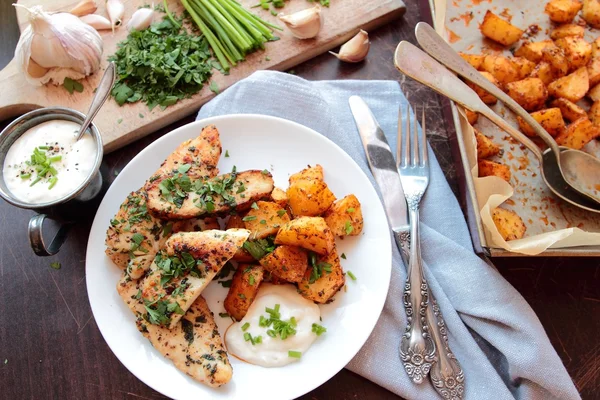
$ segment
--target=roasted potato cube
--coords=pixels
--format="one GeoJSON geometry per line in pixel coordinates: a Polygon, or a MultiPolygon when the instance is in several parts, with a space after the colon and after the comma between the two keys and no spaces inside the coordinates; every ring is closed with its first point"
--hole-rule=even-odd
{"type": "Polygon", "coordinates": [[[583,0],[583,6],[582,17],[588,24],[594,28],[600,28],[600,2],[597,0],[583,0]]]}
{"type": "Polygon", "coordinates": [[[502,56],[486,55],[480,69],[488,72],[494,76],[501,84],[503,86],[510,82],[515,81],[519,79],[519,71],[511,60],[502,56]]]}
{"type": "Polygon", "coordinates": [[[477,146],[477,158],[482,159],[490,157],[498,154],[501,148],[489,138],[481,133],[475,129],[474,129],[477,146]]]}
{"type": "Polygon", "coordinates": [[[318,164],[313,167],[310,166],[297,173],[293,174],[289,177],[289,183],[291,184],[299,180],[308,179],[324,181],[324,173],[323,169],[321,165],[318,164]]]}
{"type": "Polygon", "coordinates": [[[592,44],[592,58],[600,57],[600,37],[597,37],[592,44]]]}
{"type": "Polygon", "coordinates": [[[521,80],[529,76],[535,68],[536,64],[530,61],[523,57],[515,57],[509,60],[515,67],[518,73],[518,79],[516,80],[521,80]]]}
{"type": "Polygon", "coordinates": [[[539,62],[534,69],[530,75],[530,77],[539,78],[546,86],[552,82],[555,78],[552,68],[550,64],[546,62],[539,62]]]}
{"type": "Polygon", "coordinates": [[[271,235],[275,235],[281,226],[290,221],[289,217],[286,210],[276,203],[263,201],[259,201],[254,203],[243,219],[245,226],[245,228],[251,231],[251,239],[261,239],[271,235]]]}
{"type": "Polygon", "coordinates": [[[361,205],[355,195],[351,194],[337,201],[327,210],[323,216],[327,224],[335,236],[355,236],[361,234],[363,227],[363,219],[361,205]]]}
{"type": "Polygon", "coordinates": [[[537,110],[543,106],[548,96],[548,92],[543,82],[538,78],[527,78],[522,80],[506,84],[507,94],[524,108],[529,111],[537,110]]]}
{"type": "Polygon", "coordinates": [[[264,270],[262,266],[254,265],[240,264],[237,269],[234,275],[227,295],[224,301],[224,308],[236,321],[240,321],[246,314],[250,306],[258,293],[259,287],[264,277],[264,270]]]}
{"type": "MultiPolygon", "coordinates": [[[[561,133],[566,128],[565,123],[559,108],[549,108],[543,110],[537,111],[530,114],[549,134],[555,137],[561,133]]],[[[519,126],[522,132],[527,135],[533,137],[537,136],[533,129],[521,117],[517,116],[519,126]]]]}
{"type": "Polygon", "coordinates": [[[489,10],[488,9],[481,24],[480,29],[483,35],[490,39],[506,46],[509,46],[518,41],[522,35],[523,31],[506,21],[502,19],[489,10]]]}
{"type": "Polygon", "coordinates": [[[479,177],[496,176],[510,183],[511,175],[510,168],[506,165],[499,163],[487,160],[478,160],[478,165],[479,177]]]}
{"type": "Polygon", "coordinates": [[[570,71],[585,66],[591,58],[592,50],[592,45],[580,37],[565,37],[556,40],[555,43],[564,53],[569,63],[570,71]]]}
{"type": "Polygon", "coordinates": [[[467,120],[469,123],[469,124],[473,125],[477,122],[479,114],[476,112],[470,111],[472,110],[465,109],[465,113],[467,120]]]}
{"type": "Polygon", "coordinates": [[[275,248],[273,252],[264,257],[259,261],[266,271],[270,272],[271,275],[286,281],[296,283],[302,280],[308,266],[308,258],[306,252],[302,249],[298,247],[282,245],[275,248]]]}
{"type": "Polygon", "coordinates": [[[286,245],[301,247],[305,249],[313,251],[319,254],[328,254],[334,248],[335,242],[335,237],[323,218],[321,217],[299,217],[282,226],[276,236],[275,244],[286,245]]]}
{"type": "Polygon", "coordinates": [[[546,62],[550,64],[552,73],[554,79],[564,76],[569,72],[569,62],[561,49],[557,47],[547,47],[542,50],[542,62],[546,62]]]}
{"type": "Polygon", "coordinates": [[[460,52],[461,57],[476,69],[480,69],[481,65],[482,64],[485,57],[485,55],[484,54],[476,55],[472,54],[468,54],[460,52]]]}
{"type": "Polygon", "coordinates": [[[529,42],[525,43],[521,46],[515,51],[514,55],[519,57],[523,57],[535,63],[537,63],[541,60],[542,56],[542,50],[547,47],[554,47],[555,45],[552,40],[548,39],[543,41],[537,42],[529,42]]]}
{"type": "Polygon", "coordinates": [[[345,284],[345,277],[344,272],[341,266],[340,259],[334,247],[331,252],[326,256],[318,258],[315,263],[315,267],[309,266],[302,280],[298,285],[298,292],[305,298],[321,304],[328,303],[332,298],[345,284]]]}
{"type": "MultiPolygon", "coordinates": [[[[492,105],[496,103],[497,101],[496,97],[495,97],[483,89],[476,85],[470,82],[466,82],[469,87],[474,90],[476,94],[480,97],[482,101],[486,104],[492,105]]],[[[480,72],[483,76],[495,85],[500,88],[500,83],[488,72],[480,72]]]]}
{"type": "Polygon", "coordinates": [[[549,16],[552,21],[560,23],[566,23],[571,22],[582,7],[582,5],[579,1],[575,0],[551,0],[546,4],[545,11],[549,16]]]}
{"type": "Polygon", "coordinates": [[[550,36],[552,40],[556,40],[565,37],[573,36],[576,37],[583,37],[586,29],[582,26],[574,24],[564,24],[566,25],[561,25],[551,31],[550,36]]]}
{"type": "Polygon", "coordinates": [[[587,66],[589,82],[590,87],[592,87],[600,83],[600,58],[592,58],[588,65],[587,66]]]}
{"type": "Polygon", "coordinates": [[[282,207],[286,207],[288,203],[288,199],[287,195],[285,191],[277,187],[275,187],[272,192],[271,195],[271,200],[276,203],[280,205],[282,207]]]}
{"type": "Polygon", "coordinates": [[[312,179],[295,180],[287,189],[288,203],[290,208],[294,216],[316,216],[321,214],[327,210],[335,200],[335,196],[324,181],[312,179]]]}
{"type": "Polygon", "coordinates": [[[600,127],[600,99],[599,101],[595,101],[591,107],[589,113],[589,117],[591,121],[596,127],[600,127]]]}
{"type": "Polygon", "coordinates": [[[559,145],[579,150],[585,146],[589,142],[600,135],[600,128],[596,127],[586,116],[570,124],[556,139],[556,141],[559,145]]]}
{"type": "Polygon", "coordinates": [[[572,73],[553,82],[548,87],[548,91],[552,96],[565,98],[570,101],[575,102],[583,98],[589,89],[589,79],[587,69],[588,68],[582,67],[572,73]]]}
{"type": "Polygon", "coordinates": [[[507,241],[519,239],[523,237],[526,231],[526,227],[522,219],[513,211],[498,207],[492,211],[492,218],[494,223],[503,239],[507,241]]]}
{"type": "Polygon", "coordinates": [[[600,100],[600,84],[597,84],[597,85],[590,89],[587,95],[593,102],[600,100]]]}
{"type": "Polygon", "coordinates": [[[558,107],[561,111],[562,116],[569,121],[574,121],[578,119],[587,115],[585,111],[580,107],[574,103],[566,99],[562,98],[559,98],[552,101],[550,105],[553,107],[558,107]]]}

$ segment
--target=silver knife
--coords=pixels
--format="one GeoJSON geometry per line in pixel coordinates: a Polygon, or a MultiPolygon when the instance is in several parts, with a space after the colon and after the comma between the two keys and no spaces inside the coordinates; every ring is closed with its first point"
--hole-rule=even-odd
{"type": "Polygon", "coordinates": [[[407,266],[409,252],[410,226],[408,218],[407,206],[399,174],[396,167],[396,163],[386,138],[382,130],[364,100],[358,96],[351,96],[349,102],[363,145],[371,171],[380,190],[387,217],[403,259],[407,266]]]}

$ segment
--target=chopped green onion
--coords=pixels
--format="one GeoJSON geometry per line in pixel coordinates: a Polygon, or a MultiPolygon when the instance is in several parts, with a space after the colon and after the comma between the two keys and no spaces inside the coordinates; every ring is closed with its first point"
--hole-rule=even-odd
{"type": "Polygon", "coordinates": [[[340,257],[343,259],[347,259],[346,255],[344,254],[346,253],[342,253],[340,257]]]}
{"type": "Polygon", "coordinates": [[[278,216],[281,217],[285,214],[286,214],[286,211],[282,209],[280,210],[278,210],[277,213],[278,216]]]}
{"type": "Polygon", "coordinates": [[[297,359],[301,358],[302,353],[298,351],[290,351],[292,350],[288,351],[288,356],[292,358],[297,358],[297,359]]]}
{"type": "Polygon", "coordinates": [[[246,342],[247,341],[251,341],[252,338],[250,334],[251,333],[245,332],[243,336],[246,342]]]}
{"type": "Polygon", "coordinates": [[[345,211],[348,213],[352,213],[355,212],[355,208],[351,208],[353,207],[349,208],[345,211]]]}
{"type": "Polygon", "coordinates": [[[312,326],[312,332],[313,332],[318,336],[320,336],[327,331],[327,329],[319,324],[313,323],[312,326]]]}
{"type": "Polygon", "coordinates": [[[260,219],[260,224],[266,224],[266,220],[262,219],[261,221],[260,219]]]}
{"type": "Polygon", "coordinates": [[[57,155],[57,156],[50,157],[49,160],[51,162],[61,161],[62,160],[62,156],[61,155],[57,155]]]}
{"type": "Polygon", "coordinates": [[[229,318],[230,316],[229,314],[225,312],[226,313],[219,313],[219,316],[222,318],[229,318]]]}
{"type": "Polygon", "coordinates": [[[350,271],[348,269],[347,274],[353,281],[356,281],[357,279],[355,275],[350,271]]]}
{"type": "Polygon", "coordinates": [[[27,174],[22,174],[19,176],[23,179],[27,179],[31,177],[31,174],[29,173],[25,173],[27,174]]]}
{"type": "Polygon", "coordinates": [[[247,216],[243,218],[242,217],[242,221],[244,221],[244,222],[256,220],[258,218],[255,216],[247,216]]]}
{"type": "Polygon", "coordinates": [[[352,225],[351,226],[351,222],[347,220],[345,223],[345,233],[346,235],[350,235],[350,234],[353,230],[354,229],[352,225]]]}
{"type": "Polygon", "coordinates": [[[241,329],[243,330],[241,331],[246,331],[249,327],[250,325],[247,321],[246,323],[242,325],[241,329]]]}
{"type": "Polygon", "coordinates": [[[56,176],[54,176],[49,179],[50,186],[49,184],[48,189],[52,189],[56,184],[58,179],[56,176]]]}
{"type": "Polygon", "coordinates": [[[254,209],[258,210],[259,208],[259,207],[256,202],[253,202],[251,206],[252,209],[254,209]]]}

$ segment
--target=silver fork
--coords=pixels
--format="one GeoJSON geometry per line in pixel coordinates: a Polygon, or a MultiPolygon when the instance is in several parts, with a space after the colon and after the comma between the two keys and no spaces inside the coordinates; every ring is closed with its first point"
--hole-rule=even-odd
{"type": "Polygon", "coordinates": [[[397,165],[409,210],[410,224],[410,255],[403,299],[407,318],[407,326],[400,343],[400,356],[407,373],[414,383],[421,384],[426,377],[436,359],[435,353],[436,347],[430,334],[426,319],[428,305],[429,290],[423,272],[420,248],[419,223],[419,204],[427,188],[429,181],[429,168],[425,127],[425,116],[423,107],[422,133],[420,147],[419,145],[417,116],[415,111],[411,129],[410,107],[406,109],[406,126],[404,130],[399,120],[397,148],[397,165]]]}

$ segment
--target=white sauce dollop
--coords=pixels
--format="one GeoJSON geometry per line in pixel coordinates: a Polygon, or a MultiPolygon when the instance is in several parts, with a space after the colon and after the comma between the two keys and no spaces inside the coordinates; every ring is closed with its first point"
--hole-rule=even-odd
{"type": "Polygon", "coordinates": [[[240,321],[231,325],[226,332],[225,341],[228,352],[238,358],[249,363],[266,367],[280,367],[299,360],[298,358],[290,357],[288,351],[294,351],[299,352],[303,355],[318,337],[312,330],[313,323],[320,324],[320,309],[316,304],[302,297],[292,285],[280,285],[262,284],[257,296],[244,318],[240,321]],[[297,324],[295,328],[296,334],[288,337],[283,341],[279,336],[275,338],[268,336],[267,331],[273,327],[259,327],[259,320],[261,315],[268,319],[269,315],[265,310],[266,307],[273,309],[277,303],[279,306],[280,320],[289,321],[291,317],[295,317],[297,324]],[[247,332],[254,338],[261,336],[263,342],[254,344],[250,341],[246,341],[243,334],[247,332]],[[248,322],[249,326],[244,332],[241,328],[248,322]]]}
{"type": "Polygon", "coordinates": [[[5,158],[3,168],[3,174],[6,185],[11,194],[18,199],[27,203],[36,204],[49,202],[68,196],[87,179],[94,166],[96,146],[92,136],[86,133],[78,142],[76,138],[80,125],[72,121],[60,120],[52,120],[40,124],[28,130],[17,139],[9,149],[5,158]],[[27,164],[36,147],[50,147],[44,152],[48,157],[57,156],[62,156],[61,160],[50,163],[57,172],[55,176],[57,180],[53,187],[49,189],[51,176],[48,175],[32,186],[31,185],[38,176],[36,170],[27,164]],[[30,178],[22,179],[22,174],[30,174],[30,178]]]}

